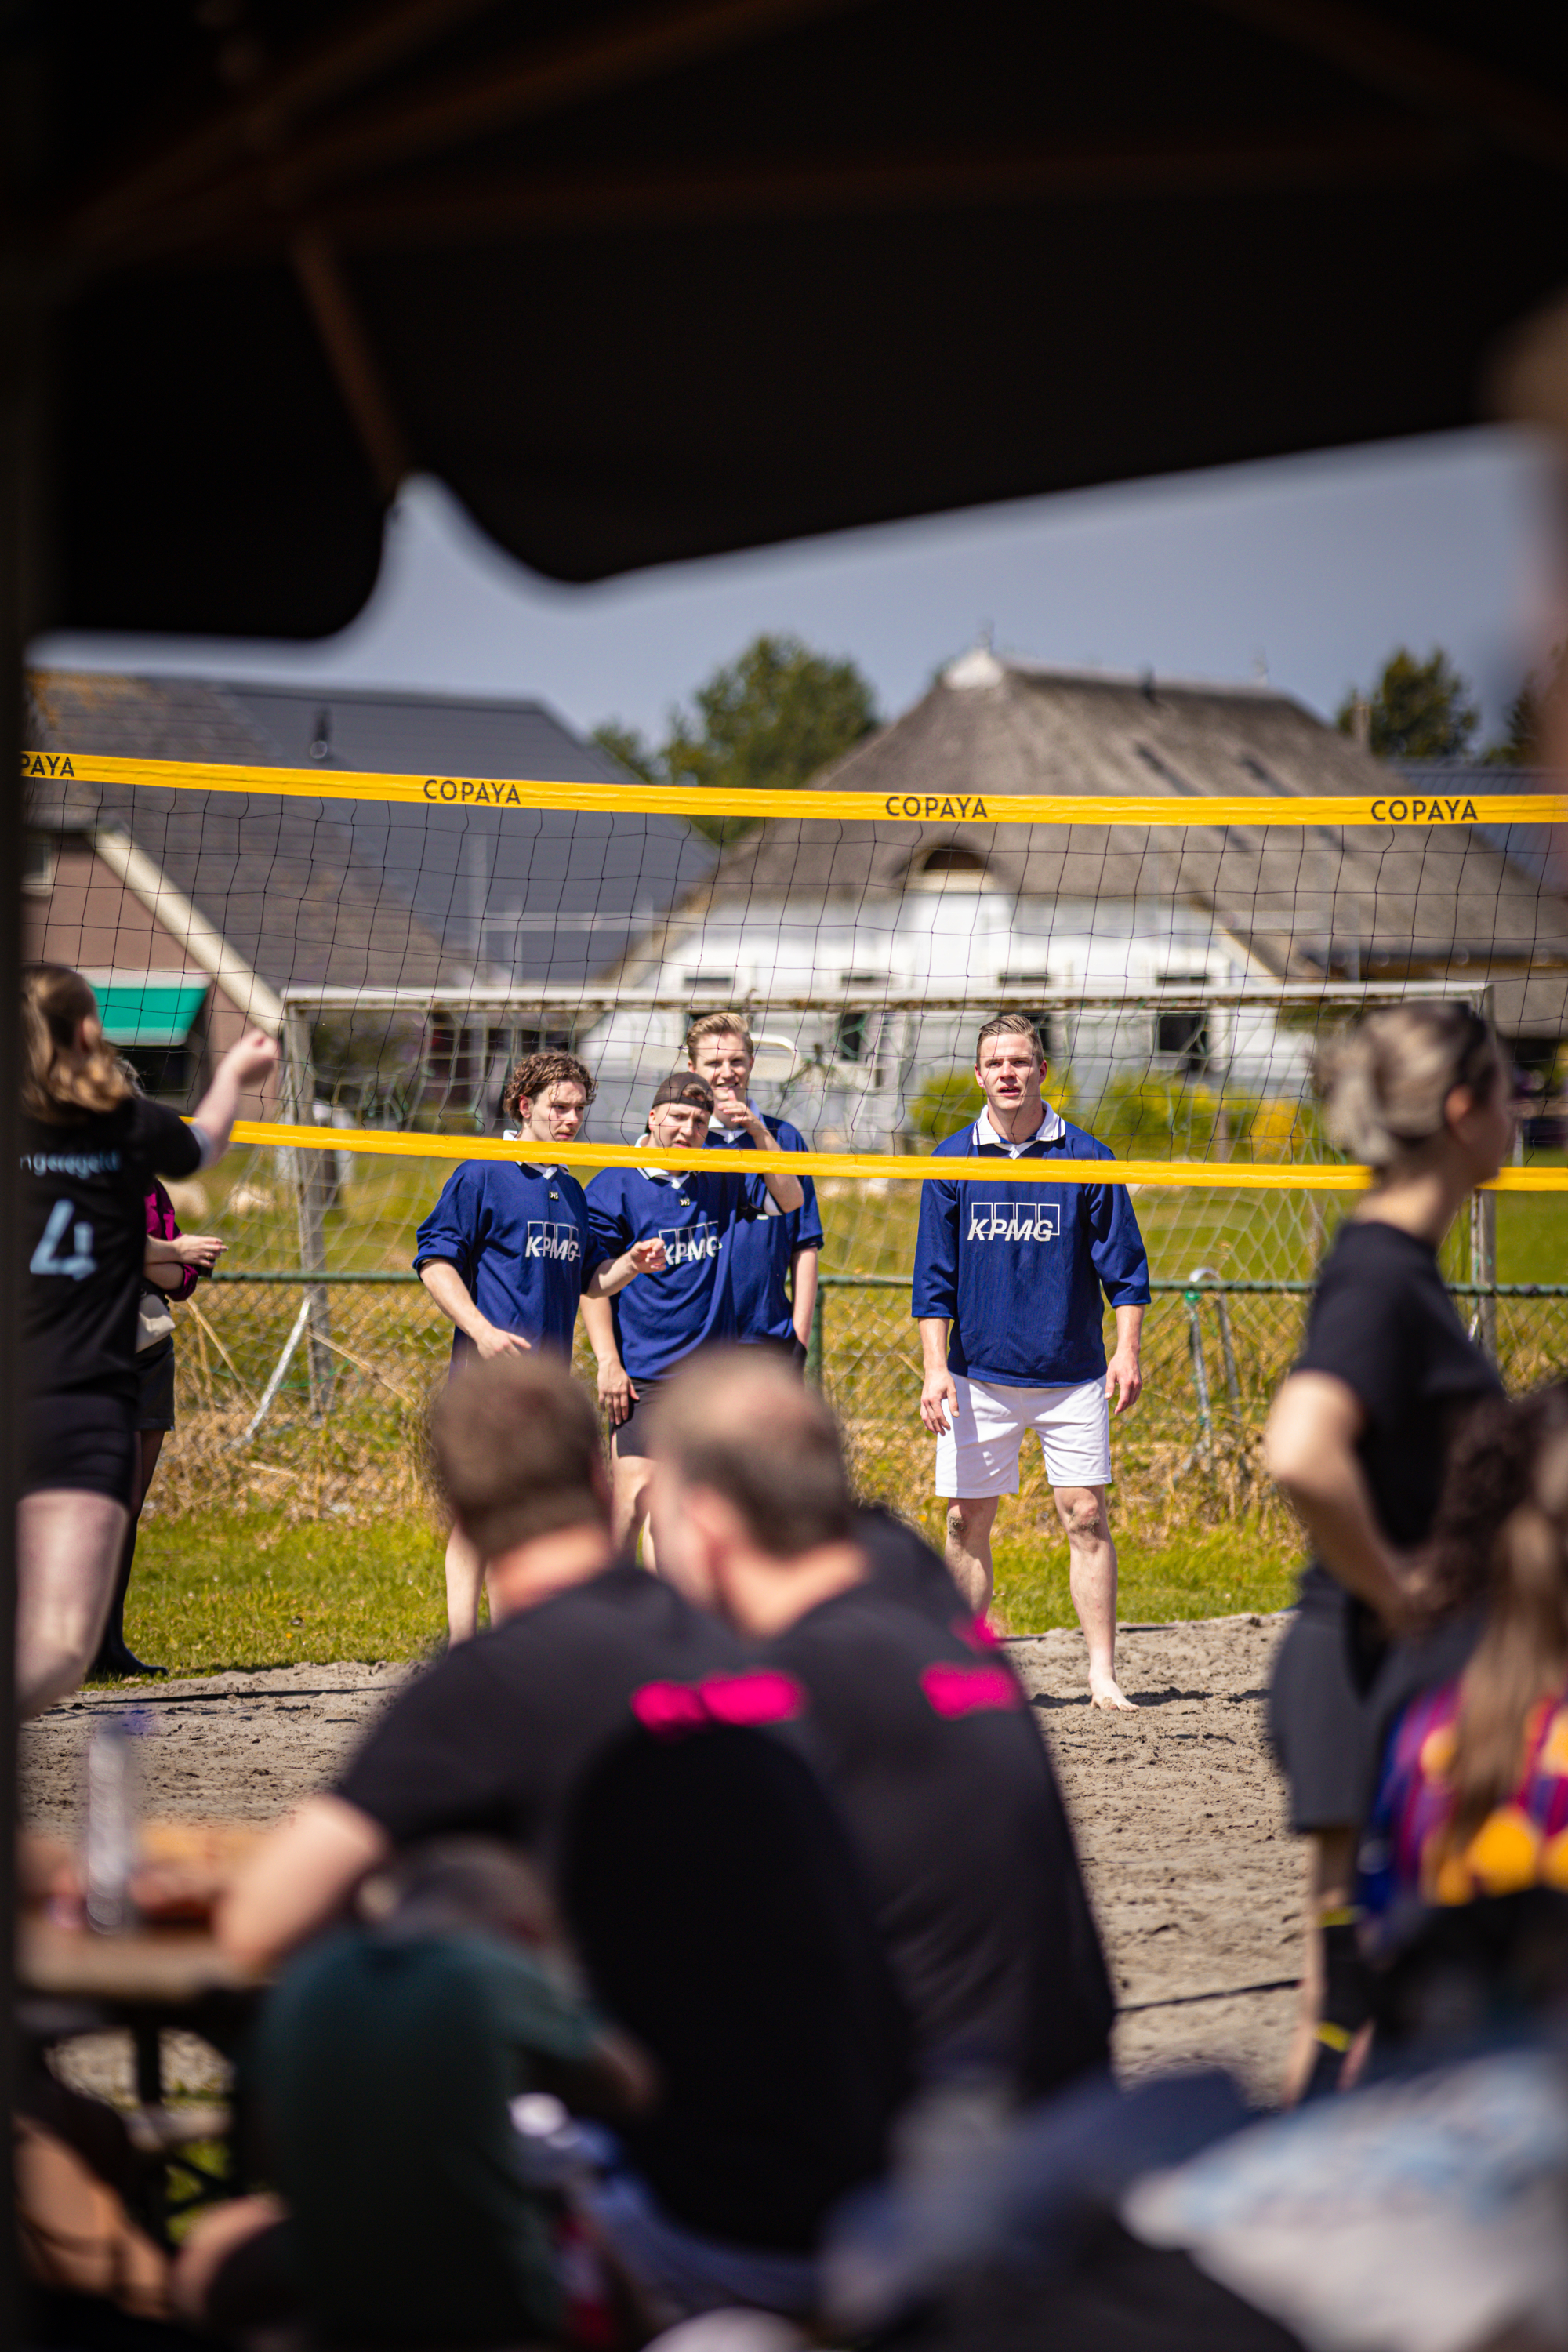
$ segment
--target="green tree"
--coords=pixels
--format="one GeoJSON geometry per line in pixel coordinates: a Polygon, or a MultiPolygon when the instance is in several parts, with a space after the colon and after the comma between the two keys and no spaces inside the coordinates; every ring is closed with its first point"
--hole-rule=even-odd
{"type": "Polygon", "coordinates": [[[1547,703],[1563,688],[1568,663],[1568,639],[1552,648],[1544,679],[1531,672],[1509,707],[1505,735],[1484,754],[1486,764],[1526,767],[1538,764],[1542,758],[1542,726],[1547,703]]]}
{"type": "MultiPolygon", "coordinates": [[[[612,719],[593,730],[593,740],[647,782],[701,787],[719,793],[796,789],[873,730],[879,721],[872,688],[852,660],[818,655],[795,636],[763,634],[695,691],[691,710],[671,709],[666,743],[656,749],[636,730],[612,719]]],[[[755,819],[716,816],[692,820],[710,838],[724,844],[754,828],[755,819]]]]}
{"type": "Polygon", "coordinates": [[[1439,647],[1422,662],[1402,646],[1389,656],[1369,697],[1351,689],[1335,716],[1340,731],[1355,733],[1358,705],[1364,704],[1369,711],[1369,748],[1379,757],[1436,761],[1463,758],[1469,752],[1479,724],[1479,713],[1468,683],[1439,647]]]}
{"type": "MultiPolygon", "coordinates": [[[[869,732],[878,722],[871,686],[851,659],[834,659],[815,652],[795,637],[762,635],[696,691],[693,710],[672,712],[670,733],[660,757],[669,782],[700,785],[716,792],[796,789],[869,732]]],[[[716,817],[695,820],[703,831],[722,843],[750,830],[754,820],[716,817]]]]}
{"type": "Polygon", "coordinates": [[[649,784],[665,782],[661,754],[637,729],[628,727],[619,720],[610,719],[593,729],[590,740],[635,775],[649,784]]]}

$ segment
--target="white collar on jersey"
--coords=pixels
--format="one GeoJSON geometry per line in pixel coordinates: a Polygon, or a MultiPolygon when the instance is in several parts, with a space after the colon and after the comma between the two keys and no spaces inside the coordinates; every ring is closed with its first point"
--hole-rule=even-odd
{"type": "MultiPolygon", "coordinates": [[[[678,1188],[688,1181],[692,1171],[672,1171],[657,1166],[643,1167],[639,1171],[647,1181],[668,1184],[678,1188]]],[[[639,1150],[648,1147],[651,1141],[650,1135],[645,1130],[637,1146],[639,1150]]]]}
{"type": "Polygon", "coordinates": [[[1023,1142],[1015,1142],[1000,1135],[990,1119],[988,1108],[980,1114],[973,1132],[973,1139],[976,1147],[989,1146],[1000,1149],[1015,1159],[1036,1143],[1050,1144],[1060,1140],[1066,1131],[1066,1122],[1049,1104],[1045,1104],[1042,1123],[1034,1134],[1023,1142]]]}
{"type": "MultiPolygon", "coordinates": [[[[539,1174],[547,1179],[552,1179],[560,1172],[557,1165],[547,1165],[527,1161],[521,1161],[517,1164],[523,1169],[537,1168],[539,1174]]],[[[513,1141],[521,1139],[521,1130],[503,1129],[502,1140],[513,1141]]]]}
{"type": "MultiPolygon", "coordinates": [[[[749,1131],[744,1128],[728,1126],[714,1113],[710,1119],[710,1133],[717,1133],[723,1137],[727,1144],[731,1144],[749,1131]]],[[[748,1100],[748,1108],[756,1113],[756,1106],[748,1100]]]]}

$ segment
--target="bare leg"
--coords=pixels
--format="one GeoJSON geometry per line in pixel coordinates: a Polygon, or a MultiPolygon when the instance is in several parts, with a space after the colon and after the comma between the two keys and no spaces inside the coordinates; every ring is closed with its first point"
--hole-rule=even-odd
{"type": "Polygon", "coordinates": [[[984,1616],[990,1607],[994,1586],[991,1538],[999,1497],[993,1496],[978,1498],[954,1498],[948,1503],[944,1555],[946,1566],[974,1616],[984,1616]]]}
{"type": "Polygon", "coordinates": [[[1118,1560],[1110,1528],[1103,1486],[1081,1486],[1053,1489],[1056,1507],[1069,1544],[1069,1591],[1088,1646],[1089,1695],[1093,1705],[1111,1711],[1131,1706],[1115,1680],[1115,1654],[1118,1560]]]}
{"type": "Polygon", "coordinates": [[[1318,2031],[1326,1989],[1325,1947],[1321,1923],[1323,1916],[1347,1907],[1352,1900],[1357,1832],[1351,1827],[1322,1830],[1307,1838],[1307,1949],[1297,2017],[1282,2088],[1282,2099],[1287,2105],[1299,2102],[1312,2073],[1318,2053],[1318,2031]]]}
{"type": "Polygon", "coordinates": [[[644,1525],[647,1517],[655,1465],[650,1458],[616,1452],[612,1454],[612,1532],[617,1556],[634,1557],[639,1532],[642,1536],[642,1562],[649,1573],[658,1573],[652,1528],[644,1525]]]}
{"type": "Polygon", "coordinates": [[[125,1505],[102,1496],[80,1490],[49,1490],[23,1497],[18,1508],[16,1668],[19,1711],[25,1718],[34,1716],[79,1685],[97,1650],[112,1592],[129,1517],[125,1505]]]}
{"type": "Polygon", "coordinates": [[[483,1580],[482,1564],[471,1542],[454,1525],[447,1538],[445,1559],[446,1588],[449,1640],[453,1646],[473,1637],[478,1629],[479,1606],[483,1580]]]}

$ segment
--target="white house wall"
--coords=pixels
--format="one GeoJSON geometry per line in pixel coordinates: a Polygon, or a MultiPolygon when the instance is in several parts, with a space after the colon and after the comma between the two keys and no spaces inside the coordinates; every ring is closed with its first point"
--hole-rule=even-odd
{"type": "MultiPolygon", "coordinates": [[[[850,910],[839,900],[761,895],[737,908],[719,908],[669,936],[662,962],[639,972],[637,984],[711,1006],[729,998],[749,1006],[762,1048],[755,1090],[764,1108],[784,1111],[828,1147],[890,1148],[907,1129],[909,1106],[933,1072],[971,1063],[976,1022],[998,983],[1055,991],[1079,985],[1142,996],[1166,982],[1222,987],[1273,977],[1202,911],[1166,900],[1016,900],[999,890],[948,887],[871,897],[850,910]],[[967,996],[973,1010],[961,1014],[876,1011],[879,998],[967,996]],[[865,1015],[858,1055],[843,1053],[839,1006],[865,1015]],[[808,996],[822,1001],[810,1011],[771,1011],[769,1001],[808,996]]],[[[685,1022],[679,1013],[627,1010],[611,1014],[579,1041],[601,1084],[593,1130],[606,1139],[640,1131],[644,1097],[680,1058],[685,1022]]],[[[1155,1052],[1154,1013],[1146,1002],[1123,1011],[1055,1013],[1048,1043],[1055,1063],[1070,1065],[1076,1101],[1085,1110],[1117,1079],[1180,1070],[1179,1057],[1155,1052]]],[[[1243,1094],[1300,1096],[1307,1045],[1299,1033],[1279,1030],[1271,1013],[1215,1009],[1207,1016],[1211,1077],[1243,1094]]]]}

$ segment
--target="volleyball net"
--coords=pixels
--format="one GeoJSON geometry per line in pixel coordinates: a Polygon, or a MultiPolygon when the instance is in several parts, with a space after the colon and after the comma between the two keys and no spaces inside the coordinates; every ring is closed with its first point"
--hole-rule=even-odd
{"type": "MultiPolygon", "coordinates": [[[[1269,786],[1231,799],[773,793],[727,797],[650,787],[193,765],[94,755],[68,747],[28,754],[27,951],[80,967],[97,986],[108,1032],[155,1097],[189,1110],[225,1046],[252,1020],[280,1038],[280,1071],[223,1164],[178,1193],[183,1224],[226,1239],[222,1269],[180,1316],[181,1430],[163,1476],[174,1507],[247,1495],[308,1511],[397,1508],[408,1491],[410,1443],[450,1331],[410,1273],[415,1231],[453,1167],[471,1156],[536,1157],[592,1170],[634,1155],[657,1082],[681,1063],[693,1018],[733,1010],[755,1042],[752,1099],[805,1133],[825,1238],[813,1366],[843,1418],[864,1486],[907,1502],[929,1484],[909,1290],[921,1182],[934,1144],[975,1118],[974,1036],[996,1011],[1027,1013],[1048,1052],[1047,1101],[1111,1148],[1115,1168],[1052,1161],[1052,1179],[1131,1184],[1156,1287],[1145,1330],[1146,1392],[1118,1455],[1123,1501],[1156,1513],[1192,1480],[1221,1514],[1258,1496],[1257,1437],[1268,1396],[1292,1357],[1314,1265],[1363,1181],[1325,1139],[1310,1075],[1320,1039],[1372,1005],[1430,996],[1468,1003],[1495,1019],[1529,1089],[1519,1158],[1449,1236],[1443,1261],[1466,1317],[1516,1388],[1557,1370],[1568,1334],[1568,909],[1555,838],[1568,804],[1539,794],[1300,800],[1269,786]],[[500,1092],[515,1060],[551,1048],[580,1055],[598,1091],[576,1146],[506,1142],[500,1092]]],[[[1000,1217],[1026,1162],[942,1162],[1000,1217]]]]}

